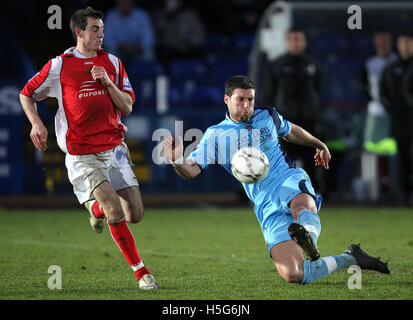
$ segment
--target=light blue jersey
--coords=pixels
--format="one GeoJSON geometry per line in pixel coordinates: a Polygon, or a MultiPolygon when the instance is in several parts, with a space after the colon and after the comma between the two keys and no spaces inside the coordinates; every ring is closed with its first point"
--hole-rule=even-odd
{"type": "Polygon", "coordinates": [[[289,202],[297,195],[303,192],[311,194],[314,198],[319,209],[321,202],[321,197],[315,195],[310,179],[303,169],[295,168],[295,163],[290,159],[280,144],[279,139],[288,135],[291,131],[292,124],[281,116],[273,106],[264,108],[256,108],[251,119],[246,122],[234,122],[227,113],[226,119],[216,125],[209,127],[198,145],[188,158],[196,161],[203,170],[210,164],[220,164],[232,175],[230,160],[235,152],[241,148],[249,146],[258,148],[265,153],[269,161],[269,170],[267,176],[257,183],[249,184],[242,183],[247,195],[254,204],[254,210],[263,232],[269,251],[274,244],[291,239],[287,231],[289,223],[294,222],[289,207],[289,202]]]}

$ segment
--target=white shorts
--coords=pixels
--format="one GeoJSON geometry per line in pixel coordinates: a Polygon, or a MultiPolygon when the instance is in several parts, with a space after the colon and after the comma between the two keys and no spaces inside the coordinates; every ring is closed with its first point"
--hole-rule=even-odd
{"type": "Polygon", "coordinates": [[[122,144],[112,149],[98,153],[82,155],[74,155],[66,154],[65,162],[68,172],[69,179],[73,186],[74,192],[77,197],[79,202],[82,204],[90,200],[94,199],[93,193],[94,189],[104,181],[108,181],[112,186],[115,191],[134,186],[140,186],[133,171],[131,162],[126,144],[122,144]]]}

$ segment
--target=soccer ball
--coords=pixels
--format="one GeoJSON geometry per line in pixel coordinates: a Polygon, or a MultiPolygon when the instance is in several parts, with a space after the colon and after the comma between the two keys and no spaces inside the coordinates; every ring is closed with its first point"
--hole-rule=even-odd
{"type": "Polygon", "coordinates": [[[238,181],[248,184],[255,183],[263,179],[267,175],[269,167],[269,162],[267,156],[260,150],[256,148],[250,147],[245,147],[238,150],[233,156],[231,160],[231,169],[233,174],[238,181]]]}

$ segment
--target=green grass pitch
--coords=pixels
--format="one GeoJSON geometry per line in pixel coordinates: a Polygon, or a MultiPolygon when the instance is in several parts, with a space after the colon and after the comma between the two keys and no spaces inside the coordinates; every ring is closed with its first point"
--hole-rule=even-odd
{"type": "Polygon", "coordinates": [[[413,236],[413,211],[405,209],[345,209],[325,208],[320,213],[322,228],[319,244],[322,256],[341,254],[350,243],[360,243],[367,252],[389,262],[392,274],[385,275],[370,271],[362,271],[362,289],[349,289],[347,283],[351,275],[345,270],[340,270],[312,284],[304,285],[286,283],[278,274],[268,254],[258,223],[252,209],[173,209],[163,210],[146,208],[144,221],[130,226],[145,265],[149,268],[161,286],[161,290],[141,291],[132,271],[108,232],[107,226],[102,234],[95,234],[89,226],[88,215],[85,210],[59,210],[45,211],[15,210],[0,210],[0,299],[149,299],[160,300],[187,299],[206,300],[215,299],[222,300],[337,299],[413,299],[413,236]],[[48,268],[52,265],[59,265],[62,271],[62,290],[50,290],[47,285],[49,277],[48,268]]]}

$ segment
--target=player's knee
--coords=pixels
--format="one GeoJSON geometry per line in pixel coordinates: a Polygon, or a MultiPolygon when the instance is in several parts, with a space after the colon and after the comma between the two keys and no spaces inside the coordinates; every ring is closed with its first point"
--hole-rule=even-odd
{"type": "Polygon", "coordinates": [[[290,271],[287,271],[280,275],[284,278],[283,279],[289,283],[300,283],[302,279],[302,274],[299,272],[292,270],[288,270],[290,271]]]}
{"type": "Polygon", "coordinates": [[[144,216],[144,211],[143,206],[136,206],[133,208],[129,208],[129,212],[132,213],[128,215],[128,217],[127,221],[134,224],[142,221],[144,216]]]}
{"type": "Polygon", "coordinates": [[[290,207],[294,218],[297,219],[298,214],[303,210],[309,210],[314,212],[317,213],[317,208],[314,200],[311,195],[305,194],[301,194],[299,198],[293,200],[291,203],[290,207]]]}
{"type": "Polygon", "coordinates": [[[117,221],[122,219],[124,218],[124,214],[121,205],[120,207],[120,203],[115,202],[117,201],[110,202],[111,201],[107,202],[103,203],[105,204],[100,203],[103,208],[105,215],[109,221],[110,220],[117,221]]]}
{"type": "Polygon", "coordinates": [[[282,260],[276,262],[275,265],[278,272],[282,278],[286,281],[290,283],[300,283],[303,277],[303,271],[301,267],[300,267],[302,262],[301,257],[295,257],[297,258],[282,261],[282,260]]]}
{"type": "Polygon", "coordinates": [[[141,214],[136,214],[135,216],[135,214],[130,217],[129,217],[127,221],[133,224],[135,224],[141,222],[143,218],[143,210],[141,214]]]}
{"type": "Polygon", "coordinates": [[[309,210],[313,212],[317,213],[317,207],[314,205],[310,203],[306,203],[308,204],[303,204],[295,207],[294,210],[297,214],[303,210],[309,210]]]}
{"type": "Polygon", "coordinates": [[[142,208],[140,209],[139,210],[137,221],[138,222],[142,221],[144,216],[144,209],[142,208]]]}
{"type": "Polygon", "coordinates": [[[312,211],[316,213],[318,212],[317,207],[314,200],[308,204],[306,209],[312,211]]]}

